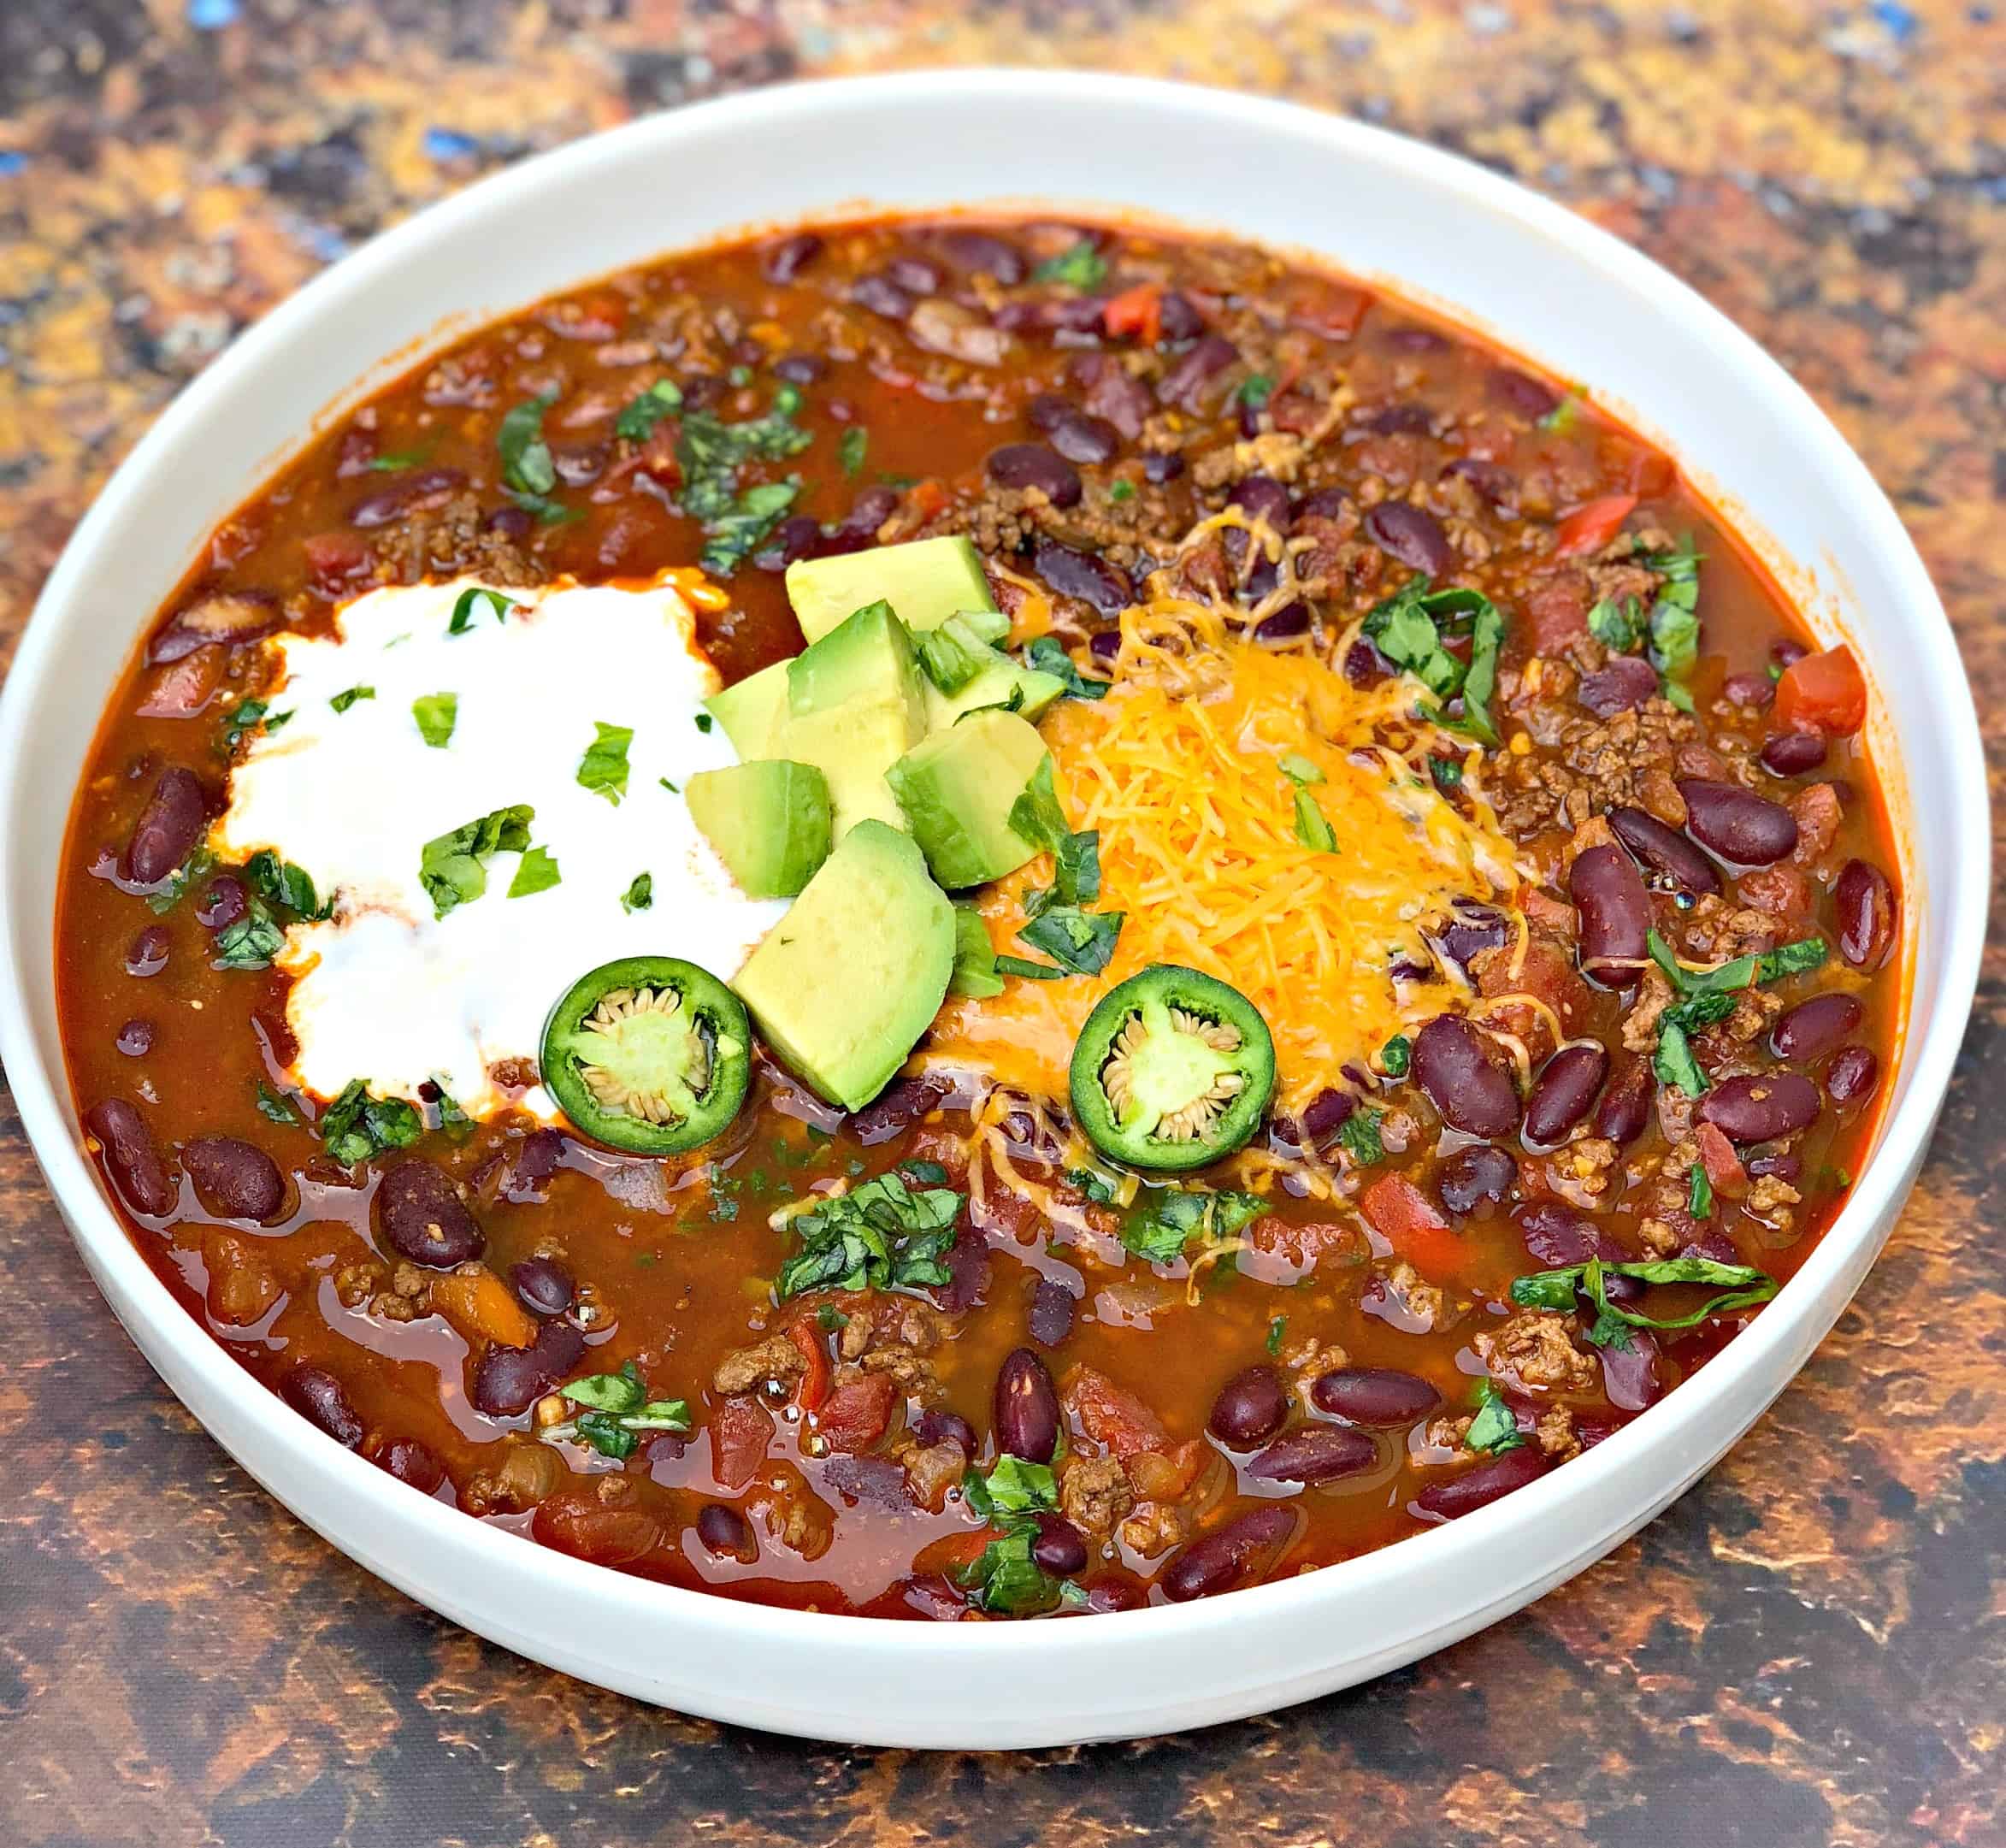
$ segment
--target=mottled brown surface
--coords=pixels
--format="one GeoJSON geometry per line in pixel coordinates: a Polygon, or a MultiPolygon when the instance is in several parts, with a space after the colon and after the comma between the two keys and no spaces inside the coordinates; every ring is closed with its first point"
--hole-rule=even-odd
{"type": "MultiPolygon", "coordinates": [[[[1996,950],[1932,1160],[1887,1256],[1806,1373],[1732,1458],[1635,1542],[1520,1618],[1370,1688],[1267,1720],[1141,1745],[984,1760],[816,1749],[658,1714],[531,1667],[433,1618],[330,1551],[247,1481],[167,1396],[90,1290],[9,1112],[0,1110],[0,1839],[38,1844],[603,1845],[648,1842],[1157,1843],[1839,1844],[2006,1841],[2006,1232],[1997,1184],[2006,1054],[2006,965],[1996,950]]],[[[244,2],[239,23],[199,30],[228,0],[4,0],[0,23],[0,649],[9,648],[68,528],[151,415],[226,339],[354,239],[497,163],[651,108],[798,73],[1010,57],[1190,75],[1361,113],[1480,157],[1565,198],[1689,278],[1793,368],[1888,486],[1944,591],[1984,702],[2006,699],[2006,31],[1982,5],[1604,4],[1052,0],[978,9],[922,3],[684,5],[674,0],[244,2]]]]}

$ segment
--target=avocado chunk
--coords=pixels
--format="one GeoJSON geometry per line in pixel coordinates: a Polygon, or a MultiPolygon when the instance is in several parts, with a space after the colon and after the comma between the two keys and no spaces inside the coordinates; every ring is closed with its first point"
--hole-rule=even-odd
{"type": "Polygon", "coordinates": [[[882,601],[858,610],[786,666],[787,706],[767,750],[820,769],[827,779],[834,811],[833,834],[839,840],[860,821],[873,818],[902,827],[902,815],[884,780],[884,772],[926,735],[927,716],[923,683],[909,632],[882,601]]]}
{"type": "Polygon", "coordinates": [[[831,801],[823,772],[811,765],[788,760],[758,760],[692,775],[684,791],[691,814],[745,893],[757,899],[798,894],[828,857],[831,840],[831,801]]]}
{"type": "Polygon", "coordinates": [[[1030,860],[1039,849],[1010,827],[1010,811],[1048,753],[1035,728],[1018,715],[1003,711],[978,711],[929,737],[888,770],[887,780],[937,882],[949,889],[969,887],[1004,876],[1030,860]]]}
{"type": "Polygon", "coordinates": [[[955,612],[995,610],[976,547],[964,535],[953,535],[883,546],[835,557],[797,561],[786,570],[786,590],[805,637],[814,644],[856,611],[882,598],[912,630],[931,629],[955,612]]]}
{"type": "Polygon", "coordinates": [[[741,761],[770,755],[780,726],[788,715],[788,662],[773,664],[706,700],[704,705],[723,728],[741,761]]]}
{"type": "Polygon", "coordinates": [[[955,956],[954,908],[928,873],[920,847],[897,829],[867,819],[845,835],[782,918],[753,951],[733,984],[773,1052],[828,1102],[854,1111],[870,1101],[894,1075],[933,1020],[945,996],[955,956]]]}

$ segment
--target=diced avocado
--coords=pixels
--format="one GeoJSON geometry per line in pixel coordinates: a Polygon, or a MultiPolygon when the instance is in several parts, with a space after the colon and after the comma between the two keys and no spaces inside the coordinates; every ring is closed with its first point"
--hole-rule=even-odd
{"type": "Polygon", "coordinates": [[[834,835],[838,840],[860,820],[874,818],[902,827],[902,814],[884,781],[884,772],[925,735],[927,716],[923,682],[908,631],[882,602],[861,609],[787,664],[788,707],[767,749],[821,769],[828,781],[834,809],[834,835]]]}
{"type": "Polygon", "coordinates": [[[858,610],[882,599],[912,630],[930,629],[957,611],[994,611],[994,605],[976,546],[964,535],[953,535],[888,546],[835,557],[797,561],[786,572],[786,589],[804,636],[813,644],[858,610]]]}
{"type": "Polygon", "coordinates": [[[723,729],[741,761],[759,758],[770,753],[779,726],[788,715],[788,662],[777,662],[705,700],[705,706],[723,729]]]}
{"type": "Polygon", "coordinates": [[[788,760],[761,760],[696,773],[686,782],[685,795],[691,813],[746,894],[757,899],[798,894],[828,857],[831,841],[831,801],[823,772],[811,765],[788,760]]]}
{"type": "Polygon", "coordinates": [[[771,1049],[828,1102],[852,1110],[862,1107],[882,1089],[930,1024],[944,998],[955,957],[954,907],[927,873],[923,855],[911,839],[894,828],[867,819],[842,838],[781,921],[755,948],[733,984],[771,1049]]]}
{"type": "Polygon", "coordinates": [[[1009,826],[1010,811],[1048,753],[1035,728],[1017,714],[993,710],[975,713],[928,738],[887,771],[888,782],[937,882],[952,890],[1003,877],[1030,859],[1038,849],[1009,826]]]}

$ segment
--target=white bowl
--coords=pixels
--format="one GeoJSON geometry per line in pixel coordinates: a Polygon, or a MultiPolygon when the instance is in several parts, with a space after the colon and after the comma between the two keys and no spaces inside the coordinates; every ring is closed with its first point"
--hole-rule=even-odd
{"type": "Polygon", "coordinates": [[[904,75],[762,91],[655,117],[527,162],[442,203],[351,256],[268,316],[187,388],[139,446],[79,528],[39,601],[0,707],[0,828],[5,832],[0,1047],[29,1134],[86,1261],[123,1323],[172,1389],[239,1462],[318,1532],[390,1582],[473,1630],[541,1662],[656,1703],[789,1733],[908,1746],[1000,1747],[1136,1736],[1247,1715],[1333,1690],[1407,1662],[1521,1607],[1611,1549],[1696,1480],[1770,1403],[1833,1323],[1883,1243],[1920,1165],[1973,998],[1989,885],[1986,784],[1973,704],[1941,606],[1893,511],[1835,430],[1779,367],[1688,288],[1608,234],[1477,167],[1360,124],[1229,93],[1100,76],[985,72],[904,75]],[[1716,1361],[1608,1441],[1493,1507],[1343,1565],[1193,1605],[1065,1622],[941,1626],[799,1614],[646,1583],[526,1543],[412,1492],[322,1435],[248,1379],[154,1278],[115,1219],[80,1148],[59,1048],[52,979],[55,876],[73,788],[128,647],[211,527],[338,408],[476,322],[574,283],[741,226],[870,204],[918,209],[1001,197],[1143,211],[1314,253],[1449,310],[1572,380],[1673,452],[1758,547],[1822,632],[1850,637],[1874,681],[1875,737],[1896,818],[1914,999],[1878,1148],[1842,1214],[1797,1276],[1716,1361]]]}

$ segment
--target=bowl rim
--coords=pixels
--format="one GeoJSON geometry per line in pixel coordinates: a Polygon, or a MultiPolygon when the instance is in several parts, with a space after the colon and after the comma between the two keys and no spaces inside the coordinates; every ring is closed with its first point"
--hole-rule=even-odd
{"type": "MultiPolygon", "coordinates": [[[[693,126],[738,115],[746,133],[953,86],[974,103],[1002,108],[1029,90],[1085,105],[1113,92],[1183,121],[1223,115],[1400,167],[1590,261],[1618,284],[1653,291],[1705,330],[1720,365],[1823,463],[1899,584],[1914,670],[1935,683],[1962,776],[1954,816],[1958,863],[1975,869],[1959,906],[1944,914],[1946,953],[1931,969],[1918,956],[1909,985],[1909,1019],[1929,995],[1927,1027],[1902,1047],[1907,1087],[1885,1115],[1866,1171],[1815,1249],[1770,1304],[1698,1374],[1590,1450],[1486,1509],[1347,1561],[1218,1597],[1122,1613],[1119,1630],[1034,1624],[937,1624],[791,1609],[649,1580],[536,1546],[534,1568],[607,1609],[663,1609],[720,1640],[736,1636],[992,1662],[1042,1653],[1073,1653],[1148,1629],[1197,1640],[1260,1610],[1280,1611],[1390,1586],[1424,1567],[1481,1575],[1480,1556],[1553,1520],[1649,1446],[1663,1455],[1665,1479],[1690,1483],[1702,1428],[1802,1334],[1807,1314],[1890,1220],[1933,1128],[1975,993],[1986,921],[1991,844],[1984,759],[1974,706],[1949,620],[1912,540],[1866,465],[1796,380],[1723,313],[1640,251],[1555,201],[1460,156],[1389,130],[1297,103],[1217,87],[1129,75],[973,67],[814,80],[734,93],[593,133],[487,176],[381,233],[302,286],[231,343],[156,418],[94,500],[43,587],[0,695],[0,803],[12,804],[32,775],[23,718],[47,679],[72,605],[141,482],[167,466],[204,405],[342,299],[375,290],[409,253],[453,225],[507,210],[563,174],[588,168],[614,143],[670,150],[693,126]]],[[[59,1208],[93,1272],[108,1277],[150,1335],[212,1391],[241,1388],[242,1368],[154,1274],[109,1204],[78,1138],[66,1072],[42,1058],[27,997],[54,971],[23,970],[14,883],[0,906],[0,1048],[25,1131],[59,1208]]],[[[262,1390],[246,1399],[260,1440],[354,1503],[437,1538],[445,1556],[520,1568],[523,1539],[410,1491],[262,1390]]],[[[1523,1600],[1523,1593],[1486,1605],[1483,1623],[1523,1600]]],[[[1435,1620],[1419,1613],[1407,1628],[1419,1637],[1435,1620]]],[[[552,277],[552,292],[589,279],[552,277]]]]}

